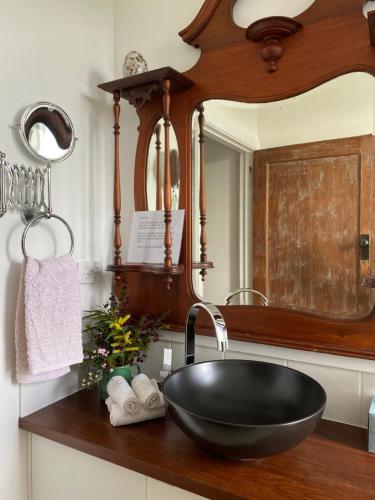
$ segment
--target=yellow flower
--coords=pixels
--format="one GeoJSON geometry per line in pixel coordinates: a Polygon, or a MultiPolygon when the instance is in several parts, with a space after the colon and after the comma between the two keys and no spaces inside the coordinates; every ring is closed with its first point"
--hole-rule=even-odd
{"type": "Polygon", "coordinates": [[[129,313],[128,315],[127,315],[123,317],[119,317],[118,320],[111,323],[110,323],[109,327],[116,330],[121,331],[123,327],[123,325],[130,317],[129,313]]]}
{"type": "Polygon", "coordinates": [[[127,315],[123,317],[120,317],[119,320],[120,325],[122,325],[126,322],[127,322],[130,317],[130,314],[127,315]]]}
{"type": "Polygon", "coordinates": [[[121,325],[117,322],[114,322],[110,323],[109,327],[116,330],[122,330],[122,329],[121,325]]]}
{"type": "Polygon", "coordinates": [[[128,332],[124,334],[124,339],[125,345],[130,344],[132,343],[132,339],[131,341],[130,338],[131,332],[128,332]]]}
{"type": "MultiPolygon", "coordinates": [[[[124,343],[125,345],[130,344],[132,343],[132,339],[131,341],[130,338],[132,332],[126,332],[126,333],[119,335],[114,336],[114,340],[119,341],[116,345],[120,345],[120,341],[124,343]]],[[[114,345],[116,344],[112,344],[112,346],[114,345]]]]}

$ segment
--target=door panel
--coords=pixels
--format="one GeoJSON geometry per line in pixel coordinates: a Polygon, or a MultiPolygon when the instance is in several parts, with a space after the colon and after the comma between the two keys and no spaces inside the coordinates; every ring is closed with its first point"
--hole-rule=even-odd
{"type": "Polygon", "coordinates": [[[253,284],[255,288],[265,293],[273,305],[304,310],[330,316],[353,317],[366,314],[370,309],[371,292],[362,286],[363,279],[369,268],[370,260],[360,260],[360,234],[369,234],[371,243],[371,206],[373,202],[373,150],[374,140],[372,136],[356,137],[262,150],[255,153],[254,172],[254,211],[253,284]]]}

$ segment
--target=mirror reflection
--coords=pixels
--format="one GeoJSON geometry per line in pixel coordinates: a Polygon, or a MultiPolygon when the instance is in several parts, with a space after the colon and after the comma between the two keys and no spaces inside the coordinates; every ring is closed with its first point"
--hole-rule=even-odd
{"type": "Polygon", "coordinates": [[[73,125],[67,113],[55,104],[47,103],[36,103],[26,109],[21,119],[20,128],[21,137],[28,150],[36,157],[40,159],[52,162],[62,161],[70,155],[74,148],[75,140],[73,125]]]}
{"type": "MultiPolygon", "coordinates": [[[[147,202],[148,210],[164,210],[164,166],[165,162],[164,145],[164,133],[163,120],[161,117],[155,126],[149,143],[147,161],[146,187],[147,197],[147,202]]],[[[171,183],[172,205],[172,210],[177,210],[179,206],[180,174],[180,166],[176,136],[172,124],[170,127],[170,161],[171,183]]]]}
{"type": "Polygon", "coordinates": [[[211,100],[204,103],[204,126],[199,118],[203,110],[194,111],[192,128],[193,134],[193,281],[196,294],[203,299],[217,304],[246,305],[256,304],[294,309],[332,317],[348,318],[362,316],[370,312],[374,303],[374,291],[361,285],[373,262],[372,240],[374,233],[375,194],[374,79],[363,72],[340,77],[297,97],[273,103],[251,104],[220,100],[211,100]],[[212,262],[214,268],[203,271],[204,261],[212,262]],[[202,240],[205,251],[202,260],[202,240]],[[202,225],[202,206],[205,213],[202,225]]]}

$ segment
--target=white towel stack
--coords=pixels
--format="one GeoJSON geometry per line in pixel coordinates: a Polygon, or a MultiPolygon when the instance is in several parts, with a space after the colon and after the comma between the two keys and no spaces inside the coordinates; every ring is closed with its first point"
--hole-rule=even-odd
{"type": "Polygon", "coordinates": [[[158,388],[156,380],[150,379],[145,374],[139,374],[132,380],[131,387],[123,377],[117,376],[113,377],[108,383],[107,390],[109,396],[105,402],[110,413],[110,421],[113,426],[122,426],[158,418],[165,416],[165,405],[163,396],[158,388]]]}
{"type": "Polygon", "coordinates": [[[127,413],[131,415],[135,415],[139,412],[140,408],[140,402],[134,392],[125,379],[121,376],[113,376],[109,381],[107,385],[107,391],[110,397],[116,405],[118,405],[120,409],[123,413],[127,413]]]}

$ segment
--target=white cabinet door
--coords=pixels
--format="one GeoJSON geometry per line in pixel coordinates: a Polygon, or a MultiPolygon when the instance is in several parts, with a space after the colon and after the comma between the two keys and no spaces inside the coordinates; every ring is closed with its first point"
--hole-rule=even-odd
{"type": "MultiPolygon", "coordinates": [[[[118,500],[146,500],[146,477],[142,475],[89,455],[32,434],[32,467],[31,482],[32,500],[101,500],[105,499],[118,500]]],[[[173,500],[179,498],[174,496],[173,500]]]]}
{"type": "Polygon", "coordinates": [[[167,484],[150,478],[147,478],[147,500],[205,500],[205,497],[200,496],[179,488],[167,484]]]}

